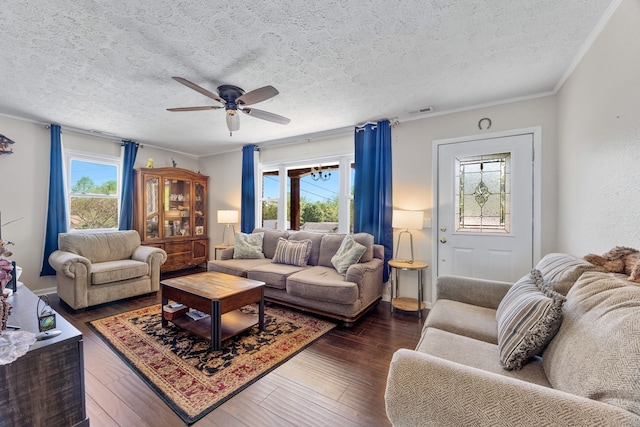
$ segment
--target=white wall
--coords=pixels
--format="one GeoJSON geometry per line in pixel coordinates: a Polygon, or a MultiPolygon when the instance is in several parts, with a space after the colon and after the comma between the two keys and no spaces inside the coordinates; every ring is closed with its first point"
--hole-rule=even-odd
{"type": "MultiPolygon", "coordinates": [[[[55,292],[55,276],[40,277],[42,263],[47,210],[49,173],[50,131],[44,125],[0,115],[0,133],[14,140],[13,154],[0,156],[0,209],[3,224],[18,218],[23,218],[2,228],[2,238],[16,243],[11,249],[13,253],[12,259],[24,269],[20,281],[36,293],[55,292]]],[[[69,131],[63,128],[62,134],[63,146],[70,149],[116,156],[120,156],[120,142],[69,131]]],[[[148,147],[139,149],[136,162],[136,167],[146,166],[148,157],[154,157],[154,167],[171,166],[171,157],[176,160],[177,166],[197,171],[200,166],[196,157],[148,147]]]]}
{"type": "Polygon", "coordinates": [[[13,148],[13,154],[0,156],[0,168],[2,180],[0,182],[0,212],[2,212],[2,224],[18,218],[23,218],[2,228],[2,239],[14,242],[12,259],[24,269],[20,281],[27,284],[31,290],[55,287],[55,276],[40,278],[39,274],[41,270],[48,195],[50,138],[50,131],[42,125],[12,119],[0,116],[0,133],[15,141],[13,148]]]}
{"type": "MultiPolygon", "coordinates": [[[[556,243],[555,200],[556,160],[556,111],[555,96],[437,116],[401,123],[392,129],[393,149],[393,178],[394,208],[425,211],[427,218],[432,216],[432,140],[442,139],[537,126],[542,126],[543,140],[543,175],[542,184],[543,224],[542,249],[543,253],[554,250],[556,243]],[[488,116],[492,121],[492,129],[484,131],[478,130],[478,120],[488,116]]],[[[219,209],[240,208],[241,154],[239,150],[233,153],[201,159],[201,166],[211,177],[209,208],[213,215],[219,209]]],[[[353,153],[353,132],[343,135],[279,146],[267,146],[260,149],[260,162],[269,164],[342,155],[353,153]]],[[[432,263],[432,247],[431,228],[413,232],[415,258],[432,263]]],[[[417,296],[416,275],[406,271],[400,278],[401,286],[400,291],[403,296],[417,296]]],[[[216,220],[211,215],[209,229],[213,244],[220,243],[223,227],[211,222],[216,220]]],[[[432,294],[430,272],[425,275],[426,287],[425,298],[430,302],[432,294]]],[[[394,246],[397,240],[397,233],[394,233],[394,246]]]]}
{"type": "MultiPolygon", "coordinates": [[[[401,123],[392,130],[393,146],[393,178],[394,208],[425,211],[425,216],[431,218],[433,206],[432,169],[432,141],[537,126],[542,126],[542,240],[541,245],[543,254],[555,249],[555,211],[556,195],[555,191],[556,163],[556,110],[554,97],[546,97],[531,100],[472,110],[401,123]],[[478,129],[478,121],[486,116],[492,120],[492,129],[482,130],[478,129]]],[[[430,264],[434,262],[432,250],[433,241],[432,236],[433,228],[413,232],[415,257],[430,264]]],[[[415,274],[408,273],[400,278],[401,295],[415,297],[417,293],[415,274]]],[[[428,272],[425,299],[430,303],[433,293],[431,272],[428,272]]],[[[394,246],[397,240],[397,231],[394,235],[394,246]]]]}
{"type": "MultiPolygon", "coordinates": [[[[542,252],[563,251],[581,256],[588,252],[603,252],[616,245],[640,247],[637,219],[640,206],[640,189],[635,168],[640,158],[640,73],[640,1],[624,0],[613,17],[558,95],[404,122],[392,129],[393,153],[394,207],[402,209],[422,209],[430,218],[432,207],[431,161],[433,140],[466,136],[536,126],[542,126],[542,252]],[[492,119],[491,130],[480,131],[476,125],[483,116],[492,119]]],[[[41,125],[0,116],[0,132],[15,140],[14,154],[0,157],[4,191],[0,203],[3,223],[21,216],[25,218],[4,228],[3,237],[15,241],[14,258],[24,269],[22,281],[35,291],[55,287],[52,277],[39,278],[46,212],[49,160],[49,131],[41,125]]],[[[211,248],[222,241],[223,226],[216,224],[217,209],[240,209],[241,175],[241,151],[198,159],[177,153],[147,147],[139,151],[136,166],[145,166],[148,157],[153,157],[155,167],[170,166],[172,156],[179,166],[209,175],[209,233],[211,248]]],[[[278,146],[262,147],[261,160],[270,163],[307,158],[327,157],[352,151],[353,133],[328,138],[278,146]]],[[[77,141],[87,150],[113,150],[114,141],[64,132],[62,142],[72,146],[77,141]]],[[[431,229],[414,232],[416,258],[432,262],[431,229]]],[[[401,290],[407,297],[416,292],[410,277],[401,290]]],[[[431,289],[428,285],[426,299],[431,300],[431,289]]]]}
{"type": "MultiPolygon", "coordinates": [[[[223,243],[223,238],[224,224],[217,224],[217,210],[240,210],[241,202],[242,160],[242,150],[235,151],[215,156],[204,157],[200,159],[200,165],[202,169],[202,173],[209,176],[208,193],[208,206],[209,214],[208,218],[209,258],[214,260],[214,246],[223,243]]],[[[240,231],[240,224],[234,225],[236,231],[240,231]]]]}
{"type": "Polygon", "coordinates": [[[638,222],[640,207],[640,183],[638,172],[640,157],[640,3],[636,0],[624,0],[580,64],[558,94],[559,135],[558,170],[558,250],[581,256],[589,252],[602,253],[617,245],[640,248],[640,229],[638,222]]]}

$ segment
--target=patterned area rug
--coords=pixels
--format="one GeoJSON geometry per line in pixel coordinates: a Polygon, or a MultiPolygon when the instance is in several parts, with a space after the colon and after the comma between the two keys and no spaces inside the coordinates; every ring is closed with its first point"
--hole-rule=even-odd
{"type": "MultiPolygon", "coordinates": [[[[94,331],[181,417],[186,424],[192,424],[240,391],[278,366],[336,326],[332,323],[274,306],[265,305],[265,331],[260,331],[257,325],[241,334],[222,343],[222,351],[210,352],[210,341],[199,337],[177,327],[170,322],[167,328],[161,328],[161,305],[152,306],[89,322],[94,331]]],[[[241,309],[249,313],[257,313],[257,304],[241,309]]]]}

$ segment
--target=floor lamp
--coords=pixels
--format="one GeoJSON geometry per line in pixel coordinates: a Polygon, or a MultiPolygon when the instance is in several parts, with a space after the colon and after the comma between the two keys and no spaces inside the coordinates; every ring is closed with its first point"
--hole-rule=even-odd
{"type": "Polygon", "coordinates": [[[396,252],[395,259],[398,260],[398,256],[402,234],[409,234],[411,257],[409,260],[404,260],[403,262],[413,263],[414,259],[413,242],[412,234],[409,231],[409,229],[423,229],[424,214],[423,211],[415,211],[393,210],[392,228],[404,229],[399,233],[396,248],[396,252]]]}
{"type": "Polygon", "coordinates": [[[230,236],[232,233],[235,234],[235,229],[233,224],[238,223],[239,216],[239,212],[236,210],[219,210],[217,213],[217,222],[220,224],[226,224],[223,233],[223,243],[228,246],[230,245],[230,236]]]}

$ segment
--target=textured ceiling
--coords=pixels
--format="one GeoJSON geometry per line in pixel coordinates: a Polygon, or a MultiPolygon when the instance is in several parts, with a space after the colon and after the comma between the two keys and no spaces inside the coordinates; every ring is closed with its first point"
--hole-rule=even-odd
{"type": "Polygon", "coordinates": [[[196,155],[206,155],[229,150],[242,145],[324,133],[383,117],[407,119],[410,112],[430,105],[438,112],[553,91],[613,1],[609,0],[412,0],[393,2],[382,0],[265,1],[87,0],[7,0],[1,8],[0,114],[87,130],[95,130],[153,145],[196,155]],[[172,113],[165,108],[220,104],[170,79],[177,75],[213,91],[221,84],[233,84],[248,91],[273,84],[281,94],[254,107],[291,118],[291,123],[285,126],[242,115],[240,129],[231,136],[226,127],[224,110],[172,113]]]}

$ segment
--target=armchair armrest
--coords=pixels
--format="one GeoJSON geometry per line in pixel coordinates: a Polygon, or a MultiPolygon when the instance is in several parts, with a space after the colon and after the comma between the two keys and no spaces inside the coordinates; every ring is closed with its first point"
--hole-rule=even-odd
{"type": "Polygon", "coordinates": [[[456,276],[439,276],[436,283],[437,294],[436,299],[447,299],[488,308],[496,309],[513,283],[456,276]]]}
{"type": "Polygon", "coordinates": [[[91,261],[85,257],[69,252],[59,250],[55,250],[48,259],[50,264],[57,272],[70,278],[74,279],[76,275],[76,264],[80,264],[84,266],[87,275],[91,273],[91,261]]]}
{"type": "Polygon", "coordinates": [[[162,249],[150,246],[145,246],[141,245],[135,249],[133,253],[131,258],[134,260],[147,263],[151,265],[153,256],[159,256],[160,266],[166,262],[167,256],[166,252],[162,249]]]}
{"type": "Polygon", "coordinates": [[[132,255],[132,259],[135,260],[147,263],[149,267],[149,274],[151,278],[151,291],[155,291],[159,290],[160,284],[160,269],[167,259],[167,253],[162,249],[150,246],[145,246],[141,245],[135,249],[132,255]]]}
{"type": "Polygon", "coordinates": [[[509,377],[480,370],[416,351],[403,349],[394,352],[389,371],[385,395],[387,415],[394,426],[544,426],[608,425],[625,426],[639,425],[640,417],[622,408],[509,377]]]}

